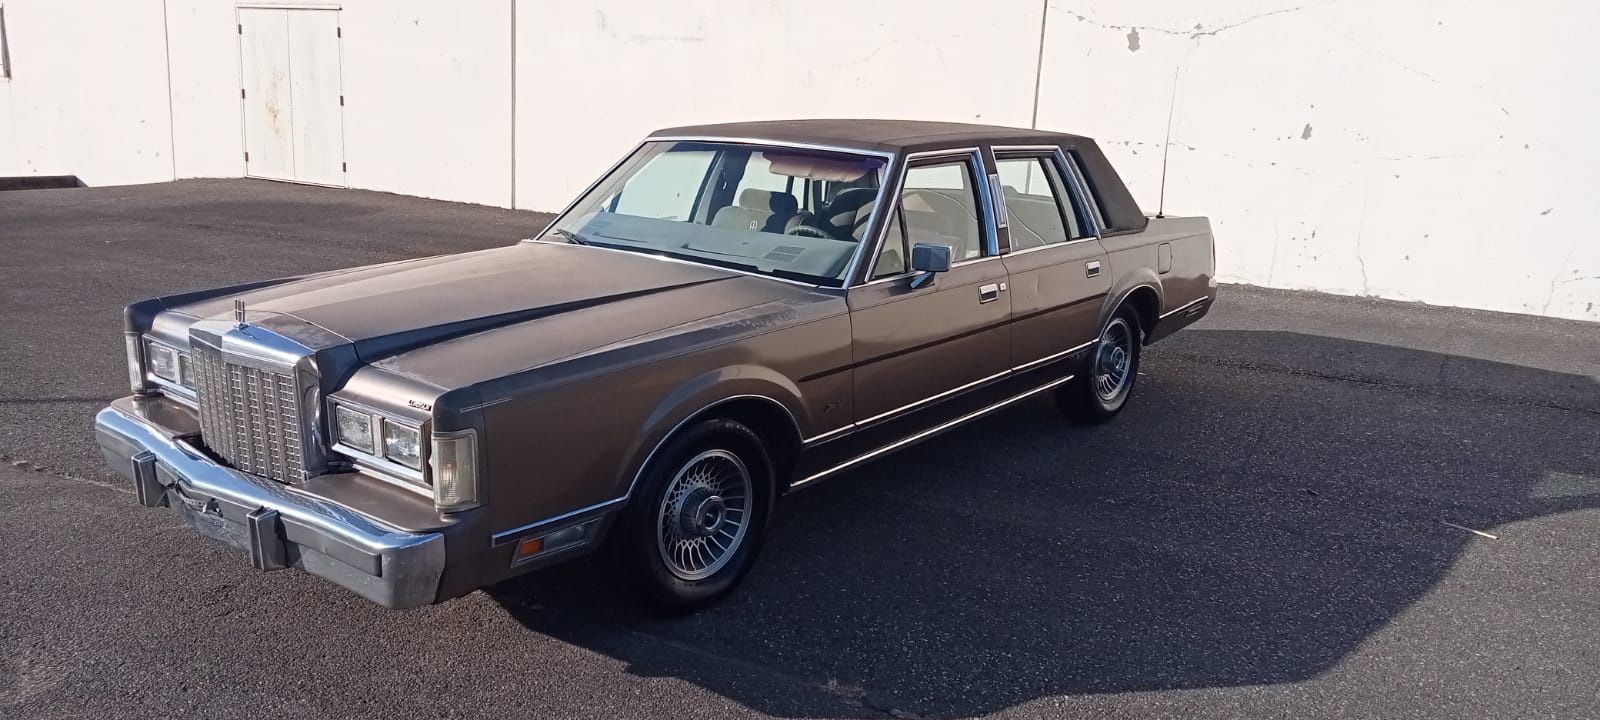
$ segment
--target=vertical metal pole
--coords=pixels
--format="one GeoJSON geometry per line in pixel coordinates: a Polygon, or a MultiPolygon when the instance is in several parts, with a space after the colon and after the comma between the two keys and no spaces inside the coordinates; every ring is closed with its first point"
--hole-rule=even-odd
{"type": "Polygon", "coordinates": [[[517,0],[510,0],[510,60],[511,64],[510,73],[510,186],[510,199],[508,207],[515,209],[517,205],[517,194],[516,190],[517,176],[517,84],[518,80],[517,67],[518,28],[517,21],[517,0]]]}
{"type": "Polygon", "coordinates": [[[163,37],[166,66],[166,79],[169,116],[169,159],[171,163],[173,180],[177,180],[176,165],[175,138],[175,120],[172,81],[172,66],[170,48],[170,36],[167,0],[162,0],[163,37]]]}
{"type": "Polygon", "coordinates": [[[1039,37],[1038,52],[1036,60],[1036,71],[1031,123],[1029,128],[1038,129],[1038,119],[1042,77],[1042,66],[1046,40],[1046,36],[1049,7],[1049,0],[1042,0],[1040,33],[1039,37]]]}

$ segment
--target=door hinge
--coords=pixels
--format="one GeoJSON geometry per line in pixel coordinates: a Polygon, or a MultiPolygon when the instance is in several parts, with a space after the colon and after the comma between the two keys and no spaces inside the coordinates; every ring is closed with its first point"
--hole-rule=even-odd
{"type": "Polygon", "coordinates": [[[242,23],[241,23],[237,25],[238,34],[242,36],[242,23]]]}
{"type": "Polygon", "coordinates": [[[339,97],[339,105],[344,108],[345,102],[345,98],[342,94],[339,97]]]}
{"type": "Polygon", "coordinates": [[[348,168],[347,162],[342,162],[341,164],[341,168],[342,172],[347,172],[348,168]]]}
{"type": "Polygon", "coordinates": [[[336,37],[341,38],[342,38],[342,27],[336,26],[336,37]]]}
{"type": "Polygon", "coordinates": [[[244,151],[244,159],[247,163],[249,160],[249,155],[248,151],[244,151]]]}
{"type": "Polygon", "coordinates": [[[240,88],[240,95],[241,99],[246,99],[246,92],[244,88],[240,88]]]}

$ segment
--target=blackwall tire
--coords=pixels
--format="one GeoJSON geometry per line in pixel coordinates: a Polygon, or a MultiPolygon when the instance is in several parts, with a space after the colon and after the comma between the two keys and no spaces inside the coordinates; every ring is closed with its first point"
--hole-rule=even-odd
{"type": "Polygon", "coordinates": [[[1081,363],[1074,378],[1055,393],[1058,409],[1071,421],[1091,424],[1107,422],[1120,413],[1130,399],[1137,383],[1144,335],[1137,313],[1131,307],[1123,306],[1106,322],[1094,346],[1081,363]]]}
{"type": "Polygon", "coordinates": [[[680,615],[707,607],[731,592],[755,563],[773,509],[775,494],[774,469],[761,437],[748,426],[733,420],[717,418],[698,422],[671,438],[646,470],[636,495],[624,512],[615,550],[620,554],[625,574],[647,605],[662,615],[680,615]]]}

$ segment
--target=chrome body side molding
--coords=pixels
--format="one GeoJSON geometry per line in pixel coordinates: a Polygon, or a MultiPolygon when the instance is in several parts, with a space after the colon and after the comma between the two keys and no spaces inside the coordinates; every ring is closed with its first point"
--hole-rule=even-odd
{"type": "Polygon", "coordinates": [[[824,478],[858,464],[948,430],[1037,394],[1054,388],[1072,380],[1075,376],[1067,375],[1001,401],[895,441],[794,482],[790,488],[798,488],[824,478]]]}

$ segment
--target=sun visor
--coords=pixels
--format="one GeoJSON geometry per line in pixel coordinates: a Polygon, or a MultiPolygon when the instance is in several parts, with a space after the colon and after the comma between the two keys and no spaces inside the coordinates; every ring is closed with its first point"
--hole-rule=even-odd
{"type": "Polygon", "coordinates": [[[796,177],[839,182],[854,182],[877,170],[883,164],[879,160],[867,158],[833,157],[807,154],[782,154],[768,151],[763,154],[770,164],[770,171],[775,174],[796,177]]]}

